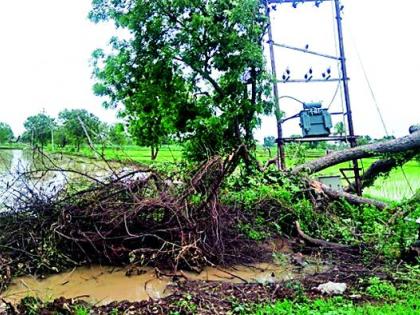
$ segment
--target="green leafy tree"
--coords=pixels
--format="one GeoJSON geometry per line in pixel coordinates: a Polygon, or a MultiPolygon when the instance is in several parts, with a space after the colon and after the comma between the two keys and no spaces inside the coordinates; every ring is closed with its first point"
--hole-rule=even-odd
{"type": "Polygon", "coordinates": [[[109,139],[112,144],[120,146],[127,144],[128,140],[128,136],[122,123],[118,123],[109,127],[109,139]]]}
{"type": "Polygon", "coordinates": [[[276,142],[276,138],[273,136],[266,136],[268,137],[264,137],[264,147],[270,148],[274,146],[276,142]]]}
{"type": "Polygon", "coordinates": [[[67,110],[67,109],[59,113],[59,119],[60,123],[68,142],[76,146],[78,152],[82,144],[90,141],[94,142],[98,138],[100,130],[100,122],[99,118],[94,115],[83,109],[77,109],[67,110]]]}
{"type": "Polygon", "coordinates": [[[54,132],[54,136],[55,142],[59,147],[63,149],[64,148],[69,144],[68,136],[66,134],[66,130],[62,127],[64,126],[59,126],[54,132]]]}
{"type": "Polygon", "coordinates": [[[6,124],[7,123],[0,122],[0,144],[9,143],[14,137],[14,135],[10,125],[6,124]]]}
{"type": "Polygon", "coordinates": [[[274,146],[276,142],[276,138],[273,136],[266,136],[268,137],[264,137],[263,147],[269,152],[269,156],[271,157],[271,148],[274,147],[274,146]]]}
{"type": "Polygon", "coordinates": [[[335,124],[334,129],[334,134],[336,135],[343,136],[346,132],[346,128],[343,122],[337,122],[339,123],[335,124]]]}
{"type": "Polygon", "coordinates": [[[359,137],[357,140],[357,144],[360,145],[364,145],[368,144],[372,142],[372,138],[368,135],[366,135],[359,137]]]}
{"type": "Polygon", "coordinates": [[[201,159],[208,155],[222,152],[242,143],[254,145],[253,130],[259,123],[258,114],[271,112],[271,103],[266,101],[269,91],[269,81],[265,71],[262,42],[266,24],[264,5],[260,0],[161,0],[153,1],[93,0],[93,6],[89,17],[95,22],[113,20],[117,27],[129,30],[132,39],[126,40],[111,38],[113,52],[107,55],[103,50],[96,50],[93,54],[94,75],[97,81],[93,89],[97,95],[108,97],[104,107],[117,107],[122,105],[121,114],[130,124],[130,132],[139,144],[151,147],[151,156],[155,158],[161,144],[176,137],[187,142],[186,150],[194,159],[201,159]]]}
{"type": "Polygon", "coordinates": [[[52,137],[52,132],[56,126],[53,118],[44,113],[41,113],[36,115],[28,117],[25,121],[24,126],[26,130],[26,134],[25,137],[30,139],[31,146],[40,145],[42,149],[47,143],[51,141],[52,137]]]}
{"type": "Polygon", "coordinates": [[[395,140],[396,138],[396,137],[392,135],[388,135],[386,136],[385,136],[381,139],[378,141],[384,141],[395,140]]]}

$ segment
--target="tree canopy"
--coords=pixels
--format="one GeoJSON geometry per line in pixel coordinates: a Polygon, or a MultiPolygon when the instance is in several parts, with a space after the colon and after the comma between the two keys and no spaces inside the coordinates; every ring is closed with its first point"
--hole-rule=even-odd
{"type": "Polygon", "coordinates": [[[271,110],[271,103],[267,101],[269,93],[268,78],[265,71],[262,43],[266,25],[265,9],[260,0],[157,0],[153,1],[93,0],[90,18],[96,22],[113,20],[117,27],[127,29],[131,35],[130,39],[111,38],[112,53],[107,54],[102,50],[96,50],[93,54],[94,75],[97,81],[93,88],[97,95],[106,97],[105,107],[120,107],[120,113],[129,123],[131,132],[139,144],[152,147],[152,157],[163,142],[175,137],[189,142],[188,151],[197,159],[229,149],[241,143],[253,144],[253,130],[259,123],[258,115],[271,110]]]}
{"type": "Polygon", "coordinates": [[[79,152],[81,144],[86,142],[90,139],[94,139],[98,136],[100,129],[100,121],[98,117],[91,113],[83,109],[74,109],[70,110],[66,109],[59,113],[59,120],[62,126],[63,131],[69,142],[75,145],[79,152]]]}
{"type": "Polygon", "coordinates": [[[335,124],[334,129],[334,134],[336,135],[343,136],[346,132],[346,128],[344,123],[342,122],[337,122],[339,123],[335,124]]]}
{"type": "Polygon", "coordinates": [[[25,138],[30,141],[32,145],[38,144],[42,147],[50,141],[52,131],[55,127],[55,123],[53,118],[44,113],[41,113],[36,115],[28,117],[24,124],[25,130],[26,128],[25,134],[26,134],[25,138]]]}
{"type": "Polygon", "coordinates": [[[14,135],[10,125],[7,124],[3,122],[0,122],[0,144],[7,143],[11,141],[14,137],[14,135]]]}
{"type": "Polygon", "coordinates": [[[122,123],[117,123],[108,127],[108,137],[110,142],[115,145],[121,146],[127,144],[128,140],[128,136],[122,123]]]}

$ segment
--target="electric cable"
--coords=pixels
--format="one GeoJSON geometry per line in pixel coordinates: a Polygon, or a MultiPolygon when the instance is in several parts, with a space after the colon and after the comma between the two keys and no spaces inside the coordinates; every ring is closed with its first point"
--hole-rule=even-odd
{"type": "Polygon", "coordinates": [[[340,89],[341,85],[340,81],[339,83],[338,83],[332,98],[328,106],[327,107],[327,108],[329,111],[336,98],[340,89]]]}
{"type": "Polygon", "coordinates": [[[415,193],[409,180],[408,179],[408,178],[402,166],[400,166],[402,173],[405,179],[412,194],[414,195],[414,193],[415,193]]]}
{"type": "Polygon", "coordinates": [[[385,132],[386,136],[389,136],[389,133],[387,128],[381,111],[375,95],[371,84],[369,79],[364,65],[358,50],[356,43],[354,41],[353,45],[354,43],[355,50],[360,64],[366,81],[370,91],[372,99],[373,99],[376,109],[378,113],[385,132]]]}
{"type": "Polygon", "coordinates": [[[302,105],[306,104],[304,102],[294,97],[286,95],[279,97],[278,100],[286,98],[289,99],[293,100],[302,104],[302,105]]]}
{"type": "MultiPolygon", "coordinates": [[[[385,122],[379,105],[374,92],[365,67],[363,61],[359,52],[358,47],[352,33],[350,31],[350,37],[351,39],[356,52],[357,57],[361,67],[367,84],[373,101],[374,101],[375,106],[379,116],[386,135],[386,136],[390,136],[389,135],[388,129],[385,122]]],[[[412,194],[414,194],[414,190],[410,182],[402,165],[401,164],[400,168],[406,182],[412,194]]]]}

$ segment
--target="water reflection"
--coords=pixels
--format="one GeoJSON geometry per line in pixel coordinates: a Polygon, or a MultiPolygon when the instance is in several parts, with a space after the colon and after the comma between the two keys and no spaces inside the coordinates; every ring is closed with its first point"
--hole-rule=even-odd
{"type": "MultiPolygon", "coordinates": [[[[22,203],[22,198],[29,199],[36,195],[46,197],[54,195],[65,187],[72,190],[79,190],[93,183],[106,182],[110,179],[123,174],[133,171],[134,167],[129,167],[125,166],[120,163],[112,163],[79,157],[68,156],[59,154],[49,155],[45,155],[33,152],[29,150],[0,150],[0,210],[16,206],[17,200],[22,203]]],[[[144,173],[139,176],[146,176],[144,173]]]]}
{"type": "Polygon", "coordinates": [[[3,208],[2,206],[9,198],[16,182],[18,181],[24,169],[26,169],[28,165],[30,160],[27,155],[21,150],[0,150],[0,209],[3,208]]]}

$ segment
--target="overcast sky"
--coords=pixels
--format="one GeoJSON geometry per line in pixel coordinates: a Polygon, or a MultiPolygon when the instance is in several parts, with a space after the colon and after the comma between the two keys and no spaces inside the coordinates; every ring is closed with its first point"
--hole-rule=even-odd
{"type": "MultiPolygon", "coordinates": [[[[92,94],[91,70],[89,63],[91,53],[95,48],[105,47],[109,39],[115,32],[112,25],[91,23],[87,18],[91,0],[0,0],[0,120],[10,124],[17,134],[23,131],[23,122],[29,116],[44,110],[54,117],[64,108],[85,108],[109,123],[113,121],[116,114],[101,107],[102,100],[92,94]]],[[[360,55],[389,132],[398,136],[406,134],[409,125],[420,122],[419,96],[420,84],[420,20],[418,16],[420,9],[420,0],[393,1],[373,0],[344,0],[344,15],[345,43],[348,62],[351,98],[357,134],[368,134],[378,137],[385,134],[356,53],[360,55]]],[[[304,48],[307,43],[310,49],[330,54],[335,54],[334,32],[331,5],[325,3],[318,9],[311,4],[300,5],[295,10],[289,5],[278,6],[273,18],[275,41],[304,48]]],[[[310,66],[318,78],[329,66],[337,76],[337,65],[327,60],[290,52],[283,49],[276,49],[279,77],[288,66],[294,79],[302,78],[310,66]]],[[[337,85],[333,83],[279,86],[281,95],[290,95],[305,101],[322,101],[325,106],[330,104],[337,85]]],[[[262,128],[256,132],[259,139],[266,135],[275,135],[274,119],[264,118],[262,128]]],[[[283,99],[280,106],[290,116],[301,109],[298,103],[283,99]]],[[[285,124],[286,135],[298,132],[298,121],[285,124]]],[[[332,103],[331,109],[335,111],[341,109],[340,92],[332,103]]]]}

